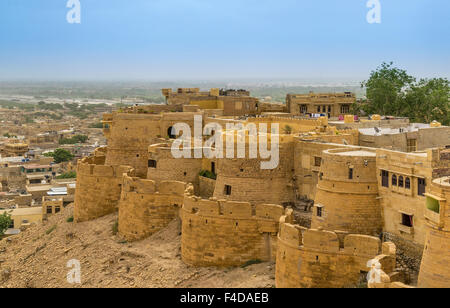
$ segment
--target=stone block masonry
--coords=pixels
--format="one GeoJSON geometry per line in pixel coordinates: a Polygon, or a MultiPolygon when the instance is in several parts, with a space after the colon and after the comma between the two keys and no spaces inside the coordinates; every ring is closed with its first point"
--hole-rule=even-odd
{"type": "Polygon", "coordinates": [[[196,266],[218,266],[222,267],[239,266],[251,261],[267,261],[274,260],[276,253],[276,238],[279,220],[284,211],[280,205],[259,205],[253,206],[249,203],[211,200],[205,200],[192,195],[186,195],[181,213],[182,225],[182,259],[185,263],[196,266]]]}
{"type": "Polygon", "coordinates": [[[135,178],[124,174],[122,194],[119,206],[119,233],[129,241],[134,241],[143,239],[166,227],[172,220],[176,218],[183,203],[184,195],[186,187],[185,183],[173,181],[163,181],[157,185],[154,181],[135,178]]]}
{"type": "Polygon", "coordinates": [[[370,270],[367,266],[367,262],[382,253],[387,255],[385,259],[388,264],[384,267],[389,271],[393,271],[395,267],[395,252],[392,248],[392,243],[381,243],[379,238],[363,235],[358,235],[314,229],[308,229],[286,222],[292,220],[283,215],[280,222],[280,230],[277,243],[276,284],[277,288],[331,288],[356,287],[361,281],[361,274],[365,274],[370,270]]]}
{"type": "Polygon", "coordinates": [[[117,211],[122,189],[123,174],[133,172],[133,168],[126,166],[116,166],[104,165],[104,157],[88,157],[79,161],[77,168],[77,186],[75,194],[74,211],[74,218],[75,222],[80,222],[93,220],[117,211]]]}

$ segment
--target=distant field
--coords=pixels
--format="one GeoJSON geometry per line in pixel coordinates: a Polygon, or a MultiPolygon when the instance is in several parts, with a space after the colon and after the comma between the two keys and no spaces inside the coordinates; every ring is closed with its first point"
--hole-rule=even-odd
{"type": "Polygon", "coordinates": [[[33,98],[37,101],[49,99],[49,98],[87,100],[119,100],[122,98],[135,98],[140,99],[145,102],[160,103],[164,102],[164,98],[161,94],[161,88],[194,87],[198,87],[204,90],[212,88],[241,88],[250,90],[252,95],[256,97],[262,98],[270,96],[274,101],[281,102],[285,101],[286,94],[291,93],[302,94],[310,91],[319,92],[337,92],[350,91],[355,92],[359,98],[364,95],[363,90],[353,82],[346,85],[342,83],[338,85],[322,83],[312,83],[296,84],[292,82],[255,83],[243,82],[224,83],[216,82],[185,82],[181,81],[178,83],[172,82],[168,83],[158,82],[152,82],[148,83],[142,82],[131,83],[109,82],[102,83],[98,82],[78,82],[42,83],[34,82],[26,83],[0,82],[0,95],[17,96],[25,96],[33,98]]]}

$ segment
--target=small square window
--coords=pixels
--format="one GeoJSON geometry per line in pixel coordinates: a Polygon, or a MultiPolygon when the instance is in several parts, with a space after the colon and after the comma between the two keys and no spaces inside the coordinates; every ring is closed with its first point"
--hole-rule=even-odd
{"type": "Polygon", "coordinates": [[[47,214],[52,214],[52,207],[51,206],[47,206],[46,211],[47,214]]]}
{"type": "Polygon", "coordinates": [[[314,166],[319,167],[321,166],[322,161],[321,157],[314,157],[314,166]]]}
{"type": "Polygon", "coordinates": [[[413,217],[412,215],[402,214],[402,225],[408,227],[412,228],[413,226],[413,217]]]}
{"type": "Polygon", "coordinates": [[[155,168],[157,167],[157,163],[156,160],[149,160],[148,163],[148,168],[155,168]]]}

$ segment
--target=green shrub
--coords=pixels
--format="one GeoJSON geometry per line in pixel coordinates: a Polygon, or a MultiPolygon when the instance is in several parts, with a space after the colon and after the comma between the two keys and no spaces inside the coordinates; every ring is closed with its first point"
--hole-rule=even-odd
{"type": "Polygon", "coordinates": [[[103,123],[99,122],[97,123],[96,123],[89,125],[89,128],[97,128],[102,129],[103,127],[103,123]]]}
{"type": "Polygon", "coordinates": [[[11,215],[7,212],[4,212],[4,213],[0,215],[0,236],[4,235],[5,232],[9,227],[12,223],[11,215]]]}
{"type": "Polygon", "coordinates": [[[289,135],[290,133],[291,135],[293,130],[292,127],[288,125],[285,125],[284,129],[283,127],[283,133],[289,135]]]}
{"type": "Polygon", "coordinates": [[[215,174],[210,171],[206,170],[202,170],[199,174],[199,176],[211,179],[216,180],[217,178],[216,174],[215,174]]]}
{"type": "Polygon", "coordinates": [[[64,138],[59,141],[59,144],[71,144],[84,143],[88,140],[88,136],[84,135],[77,135],[70,138],[64,138]]]}
{"type": "Polygon", "coordinates": [[[78,176],[77,175],[75,171],[69,171],[71,172],[67,172],[60,175],[55,178],[57,179],[74,179],[78,176]]]}
{"type": "Polygon", "coordinates": [[[54,231],[54,229],[55,231],[57,227],[58,226],[54,225],[46,231],[46,235],[48,235],[54,231]]]}
{"type": "Polygon", "coordinates": [[[64,149],[57,149],[53,152],[46,153],[42,154],[46,157],[51,157],[53,158],[55,163],[59,164],[59,163],[71,161],[74,157],[70,152],[64,149]]]}
{"type": "Polygon", "coordinates": [[[113,224],[112,229],[113,236],[114,234],[115,236],[118,232],[119,223],[118,220],[113,224]]]}

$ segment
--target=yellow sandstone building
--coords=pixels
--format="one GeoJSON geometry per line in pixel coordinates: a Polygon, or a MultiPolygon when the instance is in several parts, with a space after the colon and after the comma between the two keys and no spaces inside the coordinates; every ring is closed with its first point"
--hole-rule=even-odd
{"type": "MultiPolygon", "coordinates": [[[[93,156],[84,158],[78,162],[74,217],[76,222],[91,220],[119,211],[119,234],[129,241],[141,240],[164,228],[175,218],[181,223],[181,259],[192,266],[238,266],[255,260],[276,262],[276,281],[278,287],[349,287],[358,285],[369,270],[366,262],[375,258],[382,260],[385,272],[395,272],[397,255],[408,255],[422,263],[418,287],[450,286],[449,260],[448,209],[450,162],[450,128],[426,123],[426,134],[441,133],[442,138],[418,139],[417,147],[398,151],[394,145],[374,142],[368,147],[367,129],[375,131],[378,138],[391,138],[391,134],[383,135],[382,128],[390,127],[412,129],[409,121],[386,119],[380,116],[357,120],[349,113],[356,97],[352,93],[288,95],[287,112],[274,114],[261,111],[259,101],[246,91],[228,91],[215,89],[205,92],[195,89],[162,90],[168,104],[130,107],[105,114],[103,119],[104,133],[108,141],[108,147],[97,149],[93,156]],[[173,133],[174,124],[183,123],[194,133],[198,116],[202,127],[215,122],[226,128],[228,124],[236,128],[201,136],[201,147],[192,143],[182,148],[194,158],[174,158],[171,149],[178,136],[173,133]],[[250,158],[248,149],[252,146],[248,132],[253,126],[257,131],[264,126],[279,128],[278,132],[259,136],[255,144],[259,150],[264,136],[269,142],[278,139],[278,162],[275,168],[264,170],[260,164],[268,159],[260,156],[250,158]],[[194,153],[220,149],[219,144],[204,144],[209,138],[221,136],[224,143],[229,133],[235,141],[240,132],[244,134],[245,158],[230,155],[230,149],[226,149],[222,157],[195,157],[194,153]],[[311,226],[301,225],[296,211],[305,204],[306,199],[313,204],[311,226]],[[317,119],[305,115],[319,113],[317,119]]],[[[410,137],[419,136],[417,132],[411,132],[410,137]]]]}

